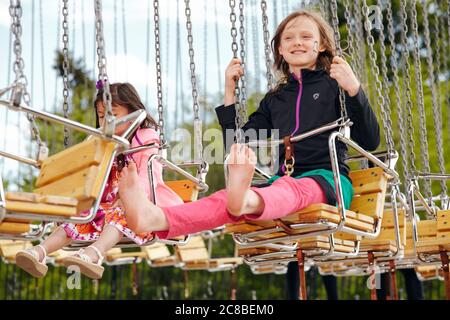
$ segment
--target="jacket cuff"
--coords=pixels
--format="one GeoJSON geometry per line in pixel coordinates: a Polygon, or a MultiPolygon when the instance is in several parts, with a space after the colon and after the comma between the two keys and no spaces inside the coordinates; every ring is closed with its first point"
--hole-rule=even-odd
{"type": "Polygon", "coordinates": [[[356,95],[352,97],[349,96],[347,92],[345,93],[347,105],[353,111],[359,111],[364,106],[367,99],[361,85],[360,85],[359,89],[356,95]]]}
{"type": "Polygon", "coordinates": [[[217,117],[219,121],[220,125],[224,125],[235,122],[236,113],[234,104],[227,106],[221,105],[219,106],[215,109],[217,117]]]}

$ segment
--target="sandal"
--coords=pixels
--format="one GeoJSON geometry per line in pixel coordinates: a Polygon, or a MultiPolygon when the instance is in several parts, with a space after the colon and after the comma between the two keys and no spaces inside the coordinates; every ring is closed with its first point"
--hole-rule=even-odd
{"type": "Polygon", "coordinates": [[[22,250],[17,253],[15,258],[16,262],[16,265],[31,275],[37,278],[41,278],[45,276],[48,270],[48,266],[46,265],[46,261],[47,253],[45,248],[40,245],[36,246],[26,250],[22,250]],[[44,256],[41,262],[39,259],[39,253],[36,249],[37,246],[44,252],[44,256]]]}
{"type": "Polygon", "coordinates": [[[101,266],[104,258],[98,249],[94,246],[90,246],[87,248],[92,248],[96,253],[98,257],[98,261],[94,263],[90,257],[85,253],[85,249],[80,249],[78,252],[71,256],[67,257],[63,259],[63,263],[65,267],[75,266],[79,267],[81,273],[88,277],[92,279],[101,279],[105,268],[101,266]]]}

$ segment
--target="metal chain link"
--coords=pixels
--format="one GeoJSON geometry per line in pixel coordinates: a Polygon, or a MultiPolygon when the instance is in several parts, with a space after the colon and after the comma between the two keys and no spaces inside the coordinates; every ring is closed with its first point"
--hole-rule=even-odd
{"type": "Polygon", "coordinates": [[[160,39],[159,32],[160,34],[159,13],[159,0],[154,0],[153,4],[154,8],[154,21],[155,29],[154,27],[155,45],[155,60],[156,64],[157,86],[158,113],[159,120],[158,118],[158,123],[160,134],[160,143],[165,145],[164,126],[164,113],[162,98],[162,80],[161,69],[160,46],[160,39]]]}
{"type": "MultiPolygon", "coordinates": [[[[356,43],[360,44],[365,42],[364,37],[364,32],[362,24],[362,15],[361,8],[359,0],[355,0],[354,3],[355,28],[356,38],[356,43]]],[[[368,83],[368,79],[367,68],[365,68],[366,56],[365,50],[365,46],[359,45],[358,48],[358,61],[360,76],[361,76],[360,80],[362,83],[364,89],[367,89],[368,83]]]]}
{"type": "Polygon", "coordinates": [[[110,90],[110,86],[107,74],[106,65],[106,59],[104,39],[103,30],[102,9],[102,5],[101,0],[95,0],[95,22],[96,34],[97,50],[99,75],[98,76],[102,82],[103,86],[103,103],[105,107],[106,122],[104,128],[106,134],[110,136],[114,134],[114,127],[110,125],[114,119],[112,112],[112,100],[110,90]]]}
{"type": "MultiPolygon", "coordinates": [[[[450,49],[450,45],[449,41],[450,37],[450,0],[447,0],[447,11],[446,20],[444,16],[444,21],[447,20],[447,37],[444,36],[443,39],[446,39],[446,51],[444,55],[444,65],[448,68],[448,60],[450,49]]],[[[450,136],[450,101],[449,82],[447,77],[446,86],[446,101],[448,109],[447,112],[447,120],[448,136],[450,136]]],[[[448,73],[448,69],[447,70],[447,75],[448,73]]]]}
{"type": "Polygon", "coordinates": [[[194,136],[195,144],[194,151],[195,161],[202,161],[202,152],[203,148],[202,143],[202,123],[199,115],[198,94],[196,83],[195,65],[194,56],[193,40],[192,31],[191,12],[189,0],[185,0],[185,5],[186,25],[188,36],[187,35],[189,49],[190,65],[191,76],[192,92],[193,101],[194,121],[194,136]]]}
{"type": "Polygon", "coordinates": [[[411,67],[409,61],[409,55],[407,38],[408,32],[408,28],[406,6],[406,0],[400,0],[400,5],[401,31],[401,43],[402,55],[404,66],[404,70],[403,75],[405,87],[406,95],[406,104],[405,104],[407,115],[407,130],[409,134],[409,147],[410,155],[409,153],[410,165],[411,169],[410,172],[411,174],[409,178],[412,178],[412,175],[417,171],[415,163],[415,157],[414,148],[415,144],[414,139],[414,130],[412,114],[412,95],[411,84],[410,71],[411,67]]]}
{"type": "MultiPolygon", "coordinates": [[[[416,4],[417,0],[412,0],[410,8],[412,25],[413,43],[414,41],[413,59],[415,67],[414,69],[415,73],[415,80],[417,88],[417,92],[418,108],[420,120],[419,122],[420,130],[420,139],[421,159],[424,172],[431,172],[430,167],[428,153],[429,148],[428,146],[426,122],[423,87],[422,86],[422,80],[419,41],[419,40],[416,4]]],[[[424,182],[424,186],[427,197],[431,199],[432,195],[431,190],[431,182],[427,178],[424,182]]]]}
{"type": "Polygon", "coordinates": [[[194,57],[193,38],[192,33],[191,10],[189,4],[189,0],[184,0],[185,4],[186,25],[187,33],[188,47],[190,62],[191,81],[192,87],[193,106],[194,116],[194,120],[200,120],[199,114],[198,95],[196,83],[195,64],[194,57]]]}
{"type": "MultiPolygon", "coordinates": [[[[253,49],[254,70],[255,84],[255,91],[258,92],[260,91],[260,73],[261,75],[260,66],[260,56],[259,52],[258,31],[258,26],[257,11],[253,9],[252,18],[252,27],[253,49]]],[[[251,4],[252,8],[256,7],[256,0],[251,0],[251,4]]]]}
{"type": "Polygon", "coordinates": [[[266,71],[267,85],[267,89],[270,91],[273,87],[273,75],[271,71],[271,64],[272,66],[270,55],[270,50],[271,52],[269,40],[270,34],[268,30],[267,4],[265,0],[261,0],[262,19],[263,31],[264,47],[265,55],[266,71]]]}
{"type": "MultiPolygon", "coordinates": [[[[428,13],[425,0],[421,0],[424,32],[424,39],[427,52],[427,68],[429,73],[431,94],[432,98],[432,109],[434,121],[434,124],[436,135],[437,152],[438,160],[439,172],[443,174],[445,173],[445,163],[443,151],[442,120],[441,121],[442,112],[439,91],[436,87],[436,82],[440,79],[435,77],[433,57],[433,51],[431,47],[428,13]]],[[[443,194],[447,194],[446,180],[441,180],[440,183],[443,194]]],[[[436,50],[440,50],[439,45],[439,41],[435,41],[436,50]]],[[[439,68],[437,74],[439,76],[439,68]]]]}
{"type": "MultiPolygon", "coordinates": [[[[337,54],[342,57],[342,49],[340,43],[339,23],[338,16],[338,9],[336,0],[332,0],[330,3],[331,7],[332,19],[332,24],[334,32],[336,47],[337,54]]],[[[344,119],[348,118],[347,112],[345,104],[345,96],[344,92],[340,86],[339,87],[339,96],[341,115],[344,119]]]]}
{"type": "MultiPolygon", "coordinates": [[[[352,60],[351,60],[353,67],[352,69],[354,70],[358,79],[361,79],[360,69],[359,62],[359,58],[356,54],[356,50],[354,45],[355,41],[355,37],[354,35],[356,34],[354,25],[351,21],[353,16],[352,9],[351,11],[349,0],[345,0],[343,1],[344,9],[344,13],[346,21],[347,29],[348,41],[349,47],[348,45],[349,53],[350,55],[352,60]]],[[[323,4],[324,3],[320,2],[321,6],[321,10],[322,10],[323,4]]]]}
{"type": "Polygon", "coordinates": [[[393,75],[392,81],[394,86],[394,92],[396,100],[396,112],[398,119],[398,126],[400,134],[400,150],[403,168],[404,176],[405,180],[406,179],[411,176],[408,168],[407,145],[406,141],[405,122],[403,115],[404,110],[403,109],[400,94],[399,80],[398,73],[398,68],[396,55],[395,36],[393,23],[392,8],[391,3],[388,1],[386,5],[386,11],[388,32],[388,36],[390,44],[390,63],[393,75]]]}
{"type": "MultiPolygon", "coordinates": [[[[62,65],[63,69],[63,113],[64,118],[68,118],[69,106],[69,81],[68,77],[69,71],[69,51],[68,47],[69,37],[68,7],[68,0],[63,0],[63,5],[62,10],[63,20],[62,24],[63,32],[62,38],[63,42],[63,47],[62,51],[63,55],[63,61],[62,65]]],[[[64,125],[64,148],[67,148],[69,145],[69,132],[68,128],[64,125]]]]}
{"type": "MultiPolygon", "coordinates": [[[[392,114],[390,105],[391,105],[388,74],[385,41],[384,28],[383,21],[381,21],[380,26],[379,38],[381,58],[381,71],[384,94],[385,101],[384,108],[381,109],[382,113],[383,121],[385,125],[385,134],[389,152],[394,152],[394,148],[393,133],[391,115],[392,114]]],[[[381,11],[382,5],[381,0],[377,0],[377,4],[381,11]]],[[[382,20],[382,14],[381,17],[382,20]]]]}
{"type": "Polygon", "coordinates": [[[246,51],[245,32],[244,23],[245,25],[244,14],[244,0],[239,0],[239,10],[240,12],[239,17],[240,25],[239,29],[240,33],[240,49],[241,65],[245,73],[241,76],[240,83],[241,87],[240,89],[241,93],[241,97],[240,110],[243,124],[247,122],[247,106],[246,83],[246,51]]]}
{"type": "MultiPolygon", "coordinates": [[[[369,18],[369,11],[366,0],[363,0],[362,10],[364,14],[365,20],[364,26],[367,34],[366,36],[369,47],[369,59],[372,70],[374,75],[376,88],[377,100],[377,104],[379,105],[382,117],[382,122],[385,135],[387,148],[390,154],[394,153],[394,148],[392,138],[392,130],[388,124],[389,118],[386,109],[387,103],[384,91],[383,83],[379,79],[380,75],[380,71],[377,62],[377,54],[374,47],[374,38],[371,33],[371,24],[369,18]]],[[[383,65],[386,66],[386,58],[384,55],[383,65]]],[[[380,30],[380,38],[383,31],[384,30],[380,30]]],[[[382,50],[384,53],[384,43],[382,44],[383,48],[382,50]]],[[[379,27],[382,28],[382,22],[379,27]]],[[[384,42],[384,35],[383,40],[384,42]]],[[[381,39],[380,42],[381,45],[381,39]]]]}
{"type": "MultiPolygon", "coordinates": [[[[235,139],[237,143],[242,143],[242,130],[243,122],[241,110],[241,106],[240,87],[239,80],[236,80],[235,89],[235,111],[236,109],[235,124],[236,128],[235,133],[235,139]]],[[[236,26],[235,1],[236,0],[229,0],[229,4],[231,12],[230,13],[231,28],[232,44],[233,57],[236,58],[238,57],[237,31],[236,26]]]]}
{"type": "MultiPolygon", "coordinates": [[[[9,12],[12,19],[11,31],[14,36],[13,43],[13,48],[15,56],[15,60],[13,65],[13,69],[15,73],[15,84],[22,84],[23,96],[25,104],[29,106],[31,101],[31,98],[27,90],[28,81],[24,73],[24,61],[22,57],[22,45],[21,41],[22,29],[21,23],[22,9],[20,0],[10,0],[9,12]]],[[[46,149],[45,143],[43,143],[40,137],[39,129],[35,123],[35,119],[32,115],[27,113],[27,118],[30,123],[31,129],[30,127],[32,138],[37,141],[39,149],[38,156],[46,149]]]]}

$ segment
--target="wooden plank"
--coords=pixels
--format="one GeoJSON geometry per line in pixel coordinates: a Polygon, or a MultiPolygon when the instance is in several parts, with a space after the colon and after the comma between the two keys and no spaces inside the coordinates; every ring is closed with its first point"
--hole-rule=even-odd
{"type": "Polygon", "coordinates": [[[110,254],[106,255],[107,262],[108,261],[112,261],[120,259],[135,258],[144,258],[146,257],[146,253],[141,251],[136,251],[138,252],[123,252],[110,254]]]}
{"type": "Polygon", "coordinates": [[[209,262],[209,267],[212,268],[217,268],[223,265],[230,264],[240,265],[243,263],[243,259],[239,257],[231,257],[229,258],[218,258],[210,259],[209,262]]]}
{"type": "Polygon", "coordinates": [[[145,252],[147,255],[148,259],[153,260],[161,259],[166,258],[171,256],[171,254],[167,246],[161,243],[156,243],[155,245],[145,246],[141,247],[141,250],[145,252]]]}
{"type": "Polygon", "coordinates": [[[191,181],[186,179],[186,180],[165,181],[165,184],[181,197],[184,202],[189,202],[197,200],[198,196],[198,191],[197,187],[195,183],[191,181]]]}
{"type": "MultiPolygon", "coordinates": [[[[340,223],[340,216],[336,214],[321,211],[317,213],[313,213],[298,215],[298,220],[300,223],[315,222],[322,220],[327,220],[334,223],[340,223]]],[[[364,231],[373,231],[373,225],[371,224],[356,220],[351,218],[347,218],[345,226],[364,231]]],[[[287,217],[292,220],[293,214],[287,217]]],[[[286,217],[281,219],[284,221],[286,217]]]]}
{"type": "Polygon", "coordinates": [[[41,203],[21,202],[15,201],[8,201],[6,204],[7,211],[24,213],[37,214],[58,215],[68,217],[75,216],[77,213],[77,207],[71,207],[58,205],[54,205],[41,203]]]}
{"type": "Polygon", "coordinates": [[[352,184],[354,188],[355,195],[362,194],[378,192],[385,192],[387,185],[387,176],[380,167],[376,167],[374,168],[351,171],[349,172],[349,176],[352,181],[352,184]]]}
{"type": "Polygon", "coordinates": [[[27,223],[17,223],[7,222],[3,222],[1,223],[0,224],[0,233],[11,234],[16,235],[28,232],[30,229],[30,225],[27,223]]]}
{"type": "Polygon", "coordinates": [[[43,195],[35,193],[17,192],[7,192],[5,195],[6,200],[13,201],[27,202],[38,203],[42,203],[59,205],[68,206],[77,206],[78,202],[77,199],[66,197],[59,196],[43,195]]]}
{"type": "MultiPolygon", "coordinates": [[[[371,217],[376,218],[380,218],[383,214],[383,210],[385,199],[385,195],[380,192],[375,193],[367,193],[360,196],[354,196],[352,202],[351,207],[351,211],[352,211],[358,214],[362,214],[371,217]]],[[[360,220],[362,219],[357,219],[360,220]]]]}
{"type": "Polygon", "coordinates": [[[450,232],[450,210],[441,210],[437,212],[437,226],[438,234],[441,233],[443,233],[450,232]]]}
{"type": "Polygon", "coordinates": [[[196,260],[208,260],[209,256],[208,252],[206,248],[195,248],[181,249],[181,251],[179,246],[176,250],[178,258],[181,260],[179,261],[186,262],[196,260]]]}
{"type": "MultiPolygon", "coordinates": [[[[420,220],[422,221],[417,221],[417,227],[419,238],[426,237],[431,237],[429,236],[435,237],[437,233],[437,224],[435,220],[420,220]]],[[[412,237],[412,222],[407,221],[406,235],[407,239],[412,237]]]]}
{"type": "MultiPolygon", "coordinates": [[[[394,228],[394,214],[392,210],[385,210],[383,216],[382,223],[382,227],[385,228],[394,228]]],[[[403,210],[398,210],[398,218],[399,226],[402,227],[405,225],[405,211],[403,210]]]]}
{"type": "Polygon", "coordinates": [[[28,249],[32,247],[32,243],[28,241],[16,241],[12,240],[6,243],[4,241],[0,246],[0,255],[7,258],[10,257],[14,258],[18,251],[28,249]]]}
{"type": "Polygon", "coordinates": [[[39,194],[46,195],[53,195],[70,197],[75,198],[78,200],[82,200],[98,196],[94,191],[94,185],[99,176],[100,176],[99,167],[95,166],[91,166],[75,173],[64,177],[59,180],[55,181],[40,188],[35,189],[34,192],[39,194]]]}
{"type": "Polygon", "coordinates": [[[99,138],[93,137],[85,141],[80,143],[49,157],[42,162],[40,173],[36,182],[36,187],[42,187],[65,176],[72,174],[92,166],[98,166],[102,160],[105,146],[99,138]]]}

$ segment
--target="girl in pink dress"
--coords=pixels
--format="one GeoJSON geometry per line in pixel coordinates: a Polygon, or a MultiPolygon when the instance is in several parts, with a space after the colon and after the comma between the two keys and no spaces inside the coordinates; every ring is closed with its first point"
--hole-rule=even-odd
{"type": "MultiPolygon", "coordinates": [[[[79,267],[80,272],[93,279],[101,278],[104,270],[102,266],[103,254],[114,246],[125,236],[131,239],[138,245],[142,245],[154,238],[154,232],[135,233],[128,227],[124,211],[121,205],[118,193],[119,176],[124,165],[130,161],[136,163],[139,183],[148,200],[153,201],[150,188],[147,165],[150,156],[158,152],[159,148],[155,147],[124,156],[120,155],[115,158],[102,196],[100,205],[95,217],[91,222],[84,224],[63,223],[41,244],[20,252],[16,256],[17,265],[35,277],[44,277],[47,271],[46,260],[47,254],[58,250],[74,241],[95,241],[93,244],[64,259],[64,266],[75,266],[79,267]]],[[[115,117],[119,118],[140,109],[146,110],[135,89],[130,83],[116,83],[110,85],[112,100],[112,110],[115,117]]],[[[157,203],[161,206],[171,206],[183,203],[179,196],[164,184],[162,177],[162,165],[155,161],[153,167],[153,175],[155,179],[157,203]]],[[[149,114],[146,119],[131,139],[131,148],[154,143],[159,144],[159,136],[155,129],[158,125],[149,114]]],[[[103,89],[98,81],[98,93],[94,104],[96,111],[96,126],[98,127],[103,124],[105,112],[102,99],[103,89]]],[[[115,135],[122,135],[127,128],[127,124],[116,127],[115,135]]]]}

